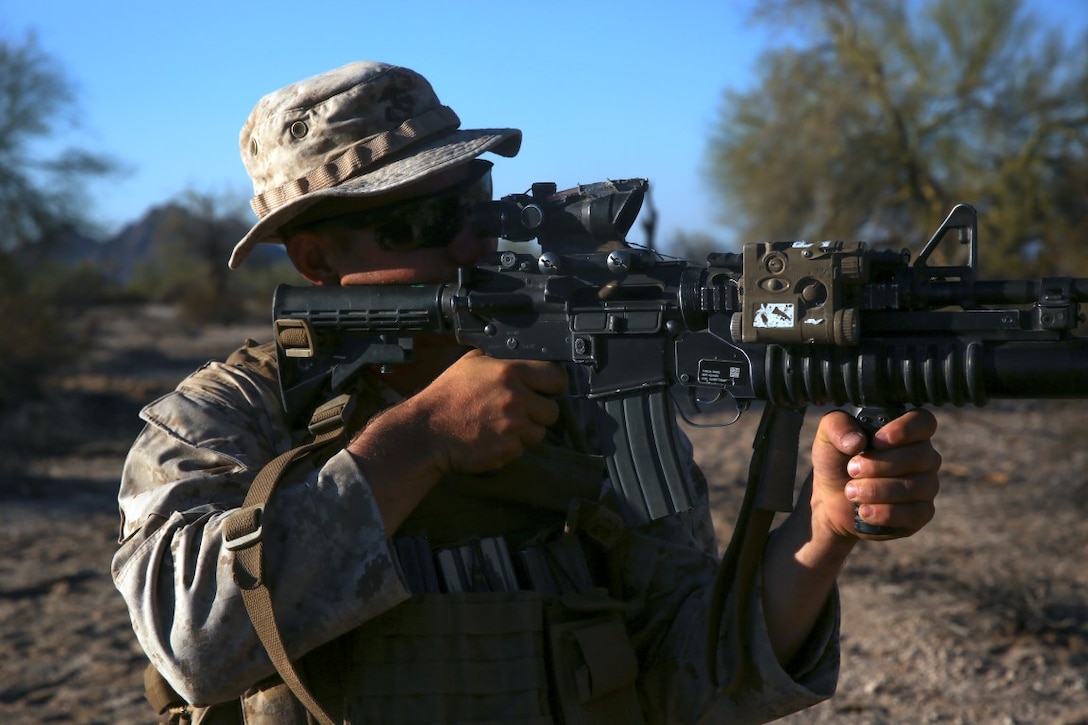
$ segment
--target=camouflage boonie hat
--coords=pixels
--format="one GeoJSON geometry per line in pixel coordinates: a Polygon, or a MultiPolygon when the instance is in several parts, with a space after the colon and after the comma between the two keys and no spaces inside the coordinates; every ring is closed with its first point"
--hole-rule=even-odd
{"type": "Polygon", "coordinates": [[[355,62],[297,83],[261,98],[240,133],[240,153],[255,188],[251,206],[260,220],[235,247],[228,264],[236,269],[257,243],[283,241],[277,236],[286,223],[350,212],[360,200],[391,191],[470,160],[487,151],[514,157],[520,148],[521,132],[515,129],[461,130],[457,113],[440,102],[427,79],[412,70],[379,62],[355,62]]]}

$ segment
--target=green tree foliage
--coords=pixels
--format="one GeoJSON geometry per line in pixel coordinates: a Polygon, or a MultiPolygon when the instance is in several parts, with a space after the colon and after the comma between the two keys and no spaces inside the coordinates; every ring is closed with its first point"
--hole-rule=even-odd
{"type": "Polygon", "coordinates": [[[284,254],[278,263],[267,254],[272,249],[262,249],[253,254],[242,269],[231,272],[226,264],[231,250],[250,228],[250,217],[244,201],[233,195],[189,190],[165,209],[163,218],[156,228],[152,254],[137,268],[131,284],[133,291],[151,301],[176,304],[183,321],[193,323],[228,323],[268,314],[271,291],[277,282],[304,283],[284,254]]]}
{"type": "Polygon", "coordinates": [[[0,227],[0,251],[11,251],[48,240],[56,235],[83,225],[81,184],[91,177],[111,172],[116,167],[108,158],[77,148],[67,148],[55,153],[43,151],[54,147],[41,142],[56,138],[60,125],[76,119],[74,92],[66,76],[51,57],[40,49],[34,35],[28,35],[21,43],[0,39],[0,217],[5,221],[0,227]]]}
{"type": "Polygon", "coordinates": [[[90,282],[101,283],[101,276],[87,269],[67,270],[40,263],[41,255],[26,255],[81,224],[83,204],[79,194],[80,184],[90,176],[109,172],[114,166],[103,158],[79,149],[66,149],[53,156],[43,153],[58,131],[58,124],[74,118],[74,95],[67,78],[31,35],[19,43],[0,38],[0,235],[0,314],[9,343],[0,357],[0,409],[10,408],[25,398],[34,396],[40,377],[71,355],[66,355],[58,308],[78,302],[64,281],[78,281],[86,293],[90,282]]]}
{"type": "Polygon", "coordinates": [[[968,202],[980,209],[980,254],[985,275],[1088,271],[1088,36],[1073,44],[1026,13],[1018,0],[768,0],[754,18],[772,25],[788,44],[765,53],[760,80],[747,91],[726,90],[718,129],[710,142],[709,181],[723,198],[722,220],[738,225],[742,242],[773,239],[824,238],[861,239],[917,251],[956,202],[968,202]]]}
{"type": "MultiPolygon", "coordinates": [[[[39,376],[61,359],[61,345],[62,335],[57,316],[49,300],[32,288],[30,283],[4,253],[0,251],[0,316],[5,336],[9,342],[0,358],[0,412],[8,409],[24,399],[35,395],[39,376]]],[[[0,442],[0,470],[3,470],[3,446],[0,442]]]]}

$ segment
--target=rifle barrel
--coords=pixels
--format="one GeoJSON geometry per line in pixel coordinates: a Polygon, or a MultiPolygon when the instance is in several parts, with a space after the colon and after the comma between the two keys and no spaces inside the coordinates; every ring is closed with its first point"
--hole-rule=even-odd
{"type": "Polygon", "coordinates": [[[1088,278],[1055,277],[1038,280],[976,280],[969,286],[959,281],[932,281],[923,285],[916,295],[920,300],[932,306],[1007,305],[1023,305],[1036,303],[1059,295],[1067,297],[1070,302],[1088,302],[1088,278]]]}

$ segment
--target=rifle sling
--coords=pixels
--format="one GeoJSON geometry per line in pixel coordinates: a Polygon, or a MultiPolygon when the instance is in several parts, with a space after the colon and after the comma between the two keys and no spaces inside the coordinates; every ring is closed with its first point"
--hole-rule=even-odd
{"type": "MultiPolygon", "coordinates": [[[[805,408],[782,408],[767,402],[754,441],[746,489],[735,527],[717,572],[711,596],[707,648],[707,665],[711,681],[716,688],[721,687],[718,660],[719,639],[726,601],[732,591],[735,602],[733,616],[738,633],[750,631],[748,627],[750,597],[765,546],[776,511],[787,511],[791,508],[800,430],[805,414],[805,408]]],[[[731,696],[739,691],[749,676],[750,663],[747,644],[742,636],[730,638],[731,658],[736,670],[725,688],[731,696]]]]}
{"type": "Polygon", "coordinates": [[[302,679],[286,651],[273,610],[271,592],[264,578],[263,519],[265,507],[288,468],[297,461],[340,444],[353,411],[353,398],[343,394],[317,410],[311,420],[310,430],[316,434],[312,441],[288,451],[273,459],[258,473],[241,508],[231,513],[224,521],[224,539],[226,547],[234,552],[234,578],[240,588],[244,604],[260,641],[267,651],[275,669],[292,692],[317,721],[325,725],[334,725],[334,721],[313,695],[302,679]]]}

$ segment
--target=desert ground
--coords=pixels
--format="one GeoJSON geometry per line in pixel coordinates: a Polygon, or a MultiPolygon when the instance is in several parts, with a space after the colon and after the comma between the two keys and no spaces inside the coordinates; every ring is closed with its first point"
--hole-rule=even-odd
{"type": "MultiPolygon", "coordinates": [[[[917,537],[888,544],[860,545],[842,577],[843,659],[839,692],[827,703],[782,721],[790,723],[1088,723],[1088,440],[1084,435],[1088,401],[996,402],[985,408],[938,409],[938,444],[945,460],[937,519],[917,537]]],[[[247,337],[267,338],[265,324],[186,328],[164,307],[115,307],[91,310],[82,324],[89,340],[52,379],[46,400],[3,413],[0,465],[0,694],[0,723],[154,723],[142,694],[143,659],[108,573],[117,535],[116,486],[125,452],[140,428],[139,407],[170,389],[183,375],[206,360],[222,357],[247,337]]],[[[750,412],[729,428],[689,428],[699,459],[711,479],[721,535],[727,538],[741,494],[758,413],[750,412]]],[[[804,436],[810,436],[821,410],[810,410],[804,436]]]]}

